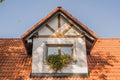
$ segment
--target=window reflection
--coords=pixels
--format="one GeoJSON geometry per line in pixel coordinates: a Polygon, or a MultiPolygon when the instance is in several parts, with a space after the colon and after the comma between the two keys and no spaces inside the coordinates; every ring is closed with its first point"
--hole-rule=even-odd
{"type": "Polygon", "coordinates": [[[56,54],[65,54],[72,55],[72,50],[73,52],[72,46],[74,45],[70,44],[47,44],[47,49],[48,47],[47,51],[47,55],[56,54]]]}
{"type": "Polygon", "coordinates": [[[61,52],[62,54],[66,54],[71,55],[72,51],[71,52],[71,47],[61,47],[61,52]]]}
{"type": "Polygon", "coordinates": [[[48,55],[54,54],[58,54],[58,48],[56,47],[48,47],[48,55]]]}

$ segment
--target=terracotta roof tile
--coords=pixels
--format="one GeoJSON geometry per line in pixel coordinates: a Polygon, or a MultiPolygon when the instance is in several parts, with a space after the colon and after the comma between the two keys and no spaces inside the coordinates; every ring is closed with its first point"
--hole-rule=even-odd
{"type": "MultiPolygon", "coordinates": [[[[93,56],[94,60],[93,58],[95,64],[91,65],[91,63],[89,63],[89,66],[95,66],[93,67],[95,68],[91,67],[91,68],[89,67],[89,70],[92,71],[98,71],[99,73],[100,74],[99,78],[104,78],[112,80],[119,80],[120,78],[120,69],[119,71],[120,67],[120,59],[119,61],[120,55],[120,38],[101,38],[103,39],[98,39],[91,52],[90,58],[91,60],[93,56]]],[[[98,73],[91,73],[91,75],[95,75],[98,74],[98,73]]]]}
{"type": "MultiPolygon", "coordinates": [[[[4,53],[2,52],[6,53],[4,52],[10,53],[12,54],[3,54],[7,56],[10,55],[14,55],[15,52],[17,53],[17,52],[21,53],[25,53],[25,49],[23,43],[21,39],[17,38],[18,39],[0,39],[0,53],[4,53]],[[14,53],[12,53],[13,51],[14,53]]],[[[15,55],[17,55],[16,53],[15,55]]]]}
{"type": "Polygon", "coordinates": [[[0,39],[0,46],[2,45],[4,47],[0,47],[0,76],[0,80],[34,80],[120,80],[120,39],[108,39],[102,38],[104,39],[98,39],[93,48],[90,55],[86,56],[88,57],[88,59],[89,77],[87,78],[77,78],[73,77],[57,78],[38,78],[32,78],[30,77],[31,69],[31,56],[27,55],[23,44],[21,39],[0,39]],[[11,47],[15,48],[15,49],[9,49],[9,47],[11,47]],[[4,50],[5,48],[5,52],[4,50]]]}
{"type": "MultiPolygon", "coordinates": [[[[30,61],[29,57],[26,52],[24,45],[21,39],[0,39],[0,80],[5,80],[9,79],[14,80],[16,77],[20,76],[20,72],[23,71],[24,71],[24,66],[30,61]]],[[[26,69],[25,67],[26,72],[27,71],[30,66],[29,64],[26,69]]],[[[28,72],[27,74],[29,74],[28,72]]]]}

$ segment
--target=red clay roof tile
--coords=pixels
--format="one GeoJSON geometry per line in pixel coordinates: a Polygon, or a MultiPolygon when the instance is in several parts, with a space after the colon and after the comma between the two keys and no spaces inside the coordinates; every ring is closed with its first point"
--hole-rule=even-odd
{"type": "MultiPolygon", "coordinates": [[[[23,45],[23,43],[21,39],[17,38],[18,39],[0,39],[0,53],[4,53],[2,52],[6,53],[4,52],[11,53],[13,54],[9,54],[10,55],[15,55],[11,52],[13,52],[16,53],[14,52],[18,53],[17,52],[21,53],[19,52],[24,53],[25,53],[25,49],[23,45]]],[[[7,57],[8,54],[7,54],[6,54],[7,57]]]]}
{"type": "Polygon", "coordinates": [[[93,48],[90,55],[86,56],[88,57],[88,59],[89,77],[87,78],[78,78],[72,77],[74,78],[69,77],[61,78],[47,78],[49,77],[43,78],[32,78],[30,77],[31,69],[31,57],[28,55],[27,55],[23,44],[21,39],[0,39],[0,46],[2,45],[4,47],[0,47],[0,78],[2,80],[36,80],[120,80],[120,46],[120,39],[108,39],[102,38],[104,39],[98,39],[93,48]],[[17,51],[13,49],[14,50],[9,49],[9,47],[15,47],[13,48],[18,49],[17,51]],[[5,48],[5,52],[4,50],[5,48]],[[7,49],[9,50],[6,50],[7,49]]]}

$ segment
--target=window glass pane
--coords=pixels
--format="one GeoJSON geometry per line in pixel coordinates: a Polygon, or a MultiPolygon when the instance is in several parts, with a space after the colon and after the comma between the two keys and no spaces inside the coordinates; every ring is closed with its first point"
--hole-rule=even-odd
{"type": "Polygon", "coordinates": [[[48,55],[53,54],[58,54],[58,48],[56,47],[48,47],[48,55]]]}
{"type": "Polygon", "coordinates": [[[71,55],[72,52],[71,47],[61,47],[61,54],[66,54],[71,55]]]}

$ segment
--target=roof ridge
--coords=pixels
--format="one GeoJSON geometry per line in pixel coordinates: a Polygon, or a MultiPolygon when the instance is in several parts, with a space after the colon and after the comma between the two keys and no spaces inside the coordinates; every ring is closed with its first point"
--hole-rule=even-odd
{"type": "Polygon", "coordinates": [[[63,7],[61,6],[56,7],[59,8],[59,9],[63,7]]]}

